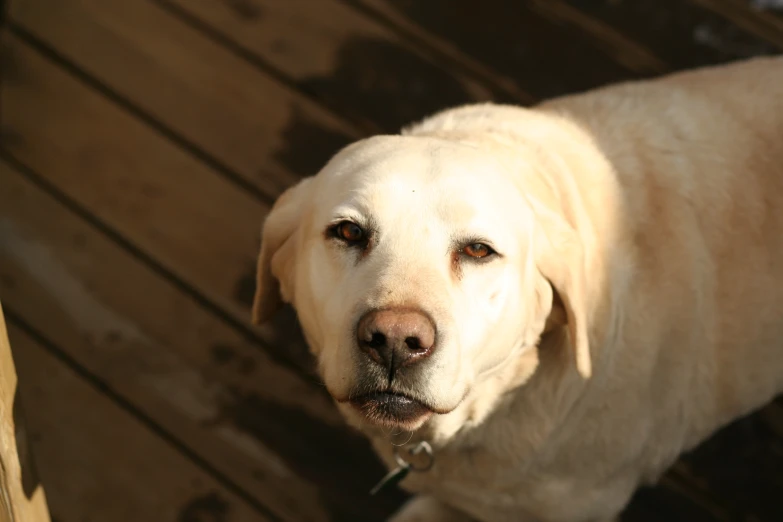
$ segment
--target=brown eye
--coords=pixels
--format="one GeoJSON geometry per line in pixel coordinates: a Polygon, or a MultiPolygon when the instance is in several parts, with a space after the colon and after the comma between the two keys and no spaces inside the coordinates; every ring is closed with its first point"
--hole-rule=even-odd
{"type": "Polygon", "coordinates": [[[480,243],[476,243],[474,244],[466,245],[462,250],[463,253],[468,256],[474,258],[483,258],[495,252],[491,248],[484,244],[480,243]]]}
{"type": "Polygon", "coordinates": [[[354,223],[347,221],[345,221],[338,224],[335,228],[335,235],[339,238],[350,243],[358,243],[364,241],[365,237],[365,233],[363,229],[354,223]]]}

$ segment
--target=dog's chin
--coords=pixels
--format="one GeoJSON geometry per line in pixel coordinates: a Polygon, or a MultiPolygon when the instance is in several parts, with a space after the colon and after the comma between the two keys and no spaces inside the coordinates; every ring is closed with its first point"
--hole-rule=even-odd
{"type": "Polygon", "coordinates": [[[399,393],[379,391],[351,398],[348,402],[354,411],[360,414],[363,421],[369,425],[392,429],[397,429],[405,431],[414,431],[421,427],[435,412],[428,406],[420,401],[399,393]]]}

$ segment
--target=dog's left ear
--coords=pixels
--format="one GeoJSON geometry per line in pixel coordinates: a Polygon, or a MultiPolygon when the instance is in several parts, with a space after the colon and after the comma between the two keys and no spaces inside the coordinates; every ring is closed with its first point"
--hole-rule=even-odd
{"type": "Polygon", "coordinates": [[[539,235],[534,246],[535,258],[538,269],[551,285],[557,296],[554,301],[552,316],[565,316],[570,341],[578,372],[585,379],[591,377],[592,369],[588,333],[586,306],[586,275],[584,253],[584,248],[578,234],[564,219],[554,215],[547,209],[537,215],[538,228],[535,232],[539,235]],[[556,309],[562,306],[563,312],[556,309]]]}
{"type": "Polygon", "coordinates": [[[293,296],[294,268],[298,232],[300,222],[311,197],[312,188],[311,183],[313,178],[306,178],[294,186],[286,190],[277,200],[267,216],[262,229],[261,247],[257,262],[256,285],[252,311],[252,323],[259,324],[266,322],[278,311],[284,301],[289,302],[293,296]]]}

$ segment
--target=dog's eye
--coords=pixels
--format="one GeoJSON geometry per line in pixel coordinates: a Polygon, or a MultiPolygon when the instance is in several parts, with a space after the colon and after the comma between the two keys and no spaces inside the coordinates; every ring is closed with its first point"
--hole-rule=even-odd
{"type": "Polygon", "coordinates": [[[482,243],[476,243],[470,244],[462,248],[462,252],[466,255],[473,258],[484,258],[495,253],[490,247],[482,243]]]}
{"type": "Polygon", "coordinates": [[[349,221],[344,221],[337,224],[333,229],[335,236],[349,243],[361,243],[366,239],[366,235],[363,229],[354,223],[349,221]]]}

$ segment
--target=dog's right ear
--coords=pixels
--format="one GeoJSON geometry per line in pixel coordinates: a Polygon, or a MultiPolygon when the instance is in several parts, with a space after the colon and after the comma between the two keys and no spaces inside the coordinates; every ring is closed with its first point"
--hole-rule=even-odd
{"type": "Polygon", "coordinates": [[[256,287],[252,310],[252,324],[260,324],[269,320],[280,308],[284,302],[289,302],[293,296],[294,276],[294,265],[296,261],[297,239],[300,222],[311,197],[313,178],[306,178],[294,186],[289,188],[278,198],[266,218],[262,228],[260,253],[257,260],[256,287]]]}
{"type": "Polygon", "coordinates": [[[592,373],[592,365],[590,351],[585,297],[586,277],[583,247],[577,233],[568,226],[563,219],[547,219],[542,212],[538,217],[540,226],[546,231],[539,232],[539,240],[535,247],[535,257],[537,265],[542,274],[552,287],[554,305],[548,323],[566,323],[569,335],[569,340],[578,372],[583,378],[588,379],[592,373]]]}

